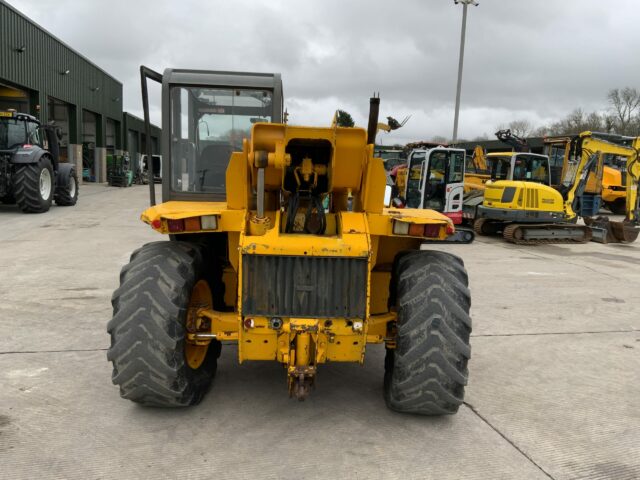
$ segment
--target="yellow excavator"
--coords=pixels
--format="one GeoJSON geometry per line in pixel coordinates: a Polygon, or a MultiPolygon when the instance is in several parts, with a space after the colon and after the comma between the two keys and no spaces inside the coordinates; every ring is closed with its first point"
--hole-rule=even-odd
{"type": "MultiPolygon", "coordinates": [[[[597,214],[600,204],[600,194],[586,192],[587,185],[591,179],[598,184],[602,179],[604,155],[601,151],[590,149],[597,144],[589,135],[582,134],[572,139],[564,177],[561,185],[556,188],[539,183],[511,180],[487,181],[482,205],[477,206],[474,224],[474,230],[479,234],[487,234],[501,232],[506,240],[519,244],[562,243],[584,243],[590,241],[594,232],[590,226],[577,224],[578,216],[590,218],[597,214]]],[[[638,225],[637,188],[638,182],[637,151],[631,149],[631,158],[629,162],[630,172],[627,177],[627,190],[636,194],[630,195],[627,209],[629,213],[625,222],[619,225],[615,222],[609,222],[608,227],[617,241],[626,242],[634,241],[640,231],[638,225]]]]}
{"type": "Polygon", "coordinates": [[[508,128],[495,133],[498,140],[510,146],[513,150],[498,152],[486,153],[482,146],[478,145],[474,148],[473,155],[467,160],[464,190],[466,194],[484,190],[484,185],[488,180],[519,179],[526,181],[534,181],[546,184],[550,184],[548,161],[545,156],[531,153],[526,140],[513,134],[508,128]],[[529,171],[521,167],[533,158],[537,159],[534,170],[529,171]]]}
{"type": "MultiPolygon", "coordinates": [[[[600,193],[603,205],[614,214],[624,215],[626,210],[625,204],[626,188],[625,184],[626,166],[628,159],[632,156],[634,151],[633,147],[638,147],[638,138],[614,134],[586,131],[577,136],[583,139],[589,139],[590,149],[600,151],[604,156],[601,185],[596,180],[596,172],[590,176],[585,191],[589,193],[600,193]]],[[[551,185],[559,186],[566,173],[567,159],[571,154],[572,144],[571,146],[572,137],[545,137],[545,152],[550,157],[551,169],[551,185]]]]}
{"type": "Polygon", "coordinates": [[[638,194],[638,190],[640,183],[640,144],[640,140],[635,139],[634,144],[635,154],[627,160],[623,173],[625,193],[625,217],[623,221],[611,221],[607,216],[600,216],[593,219],[588,218],[584,220],[592,229],[594,234],[598,233],[598,241],[605,243],[617,242],[626,243],[635,241],[640,231],[640,198],[638,194]]]}
{"type": "Polygon", "coordinates": [[[463,209],[463,219],[470,224],[477,218],[477,209],[483,202],[483,197],[486,183],[490,181],[510,180],[538,183],[545,185],[551,185],[549,158],[545,155],[530,153],[527,141],[513,134],[508,129],[496,132],[496,137],[504,143],[512,147],[513,151],[494,152],[486,154],[481,146],[476,146],[471,161],[466,163],[463,209]]]}

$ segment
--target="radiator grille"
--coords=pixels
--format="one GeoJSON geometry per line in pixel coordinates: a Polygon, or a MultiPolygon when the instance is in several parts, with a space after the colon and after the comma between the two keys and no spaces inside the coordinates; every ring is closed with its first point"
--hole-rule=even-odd
{"type": "Polygon", "coordinates": [[[539,203],[538,194],[538,190],[536,189],[527,189],[527,208],[531,208],[534,209],[538,208],[539,203]]]}
{"type": "Polygon", "coordinates": [[[341,317],[350,318],[364,318],[366,304],[367,258],[281,256],[259,255],[243,255],[242,262],[243,280],[242,293],[243,297],[242,302],[243,315],[285,316],[319,318],[341,317]]]}

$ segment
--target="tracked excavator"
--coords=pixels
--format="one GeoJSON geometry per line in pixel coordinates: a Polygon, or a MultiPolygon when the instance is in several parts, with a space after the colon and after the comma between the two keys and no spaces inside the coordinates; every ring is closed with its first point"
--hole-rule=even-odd
{"type": "Polygon", "coordinates": [[[476,146],[470,164],[465,173],[463,211],[463,219],[471,224],[477,217],[477,209],[483,202],[484,194],[487,182],[504,180],[530,182],[546,185],[551,185],[549,157],[544,155],[529,153],[529,147],[525,140],[513,134],[508,130],[499,130],[495,135],[502,142],[512,147],[513,151],[497,152],[486,154],[481,146],[476,146]]]}
{"type": "Polygon", "coordinates": [[[588,158],[582,157],[575,171],[575,175],[564,194],[550,186],[528,182],[509,180],[501,180],[494,182],[487,182],[483,202],[477,209],[477,215],[473,225],[476,233],[483,235],[501,232],[506,240],[516,244],[561,243],[568,242],[585,243],[591,240],[591,229],[587,226],[577,224],[578,198],[584,190],[589,172],[596,168],[600,155],[594,154],[588,158]]]}
{"type": "MultiPolygon", "coordinates": [[[[599,144],[588,135],[580,135],[571,140],[570,150],[571,156],[567,156],[563,182],[556,188],[546,185],[529,182],[513,181],[487,182],[483,203],[477,209],[477,216],[474,222],[474,230],[479,234],[502,233],[505,239],[513,243],[522,244],[561,243],[584,243],[590,241],[594,231],[589,225],[578,225],[577,221],[580,216],[585,218],[587,224],[592,223],[591,219],[599,210],[600,200],[597,184],[601,185],[604,155],[601,151],[595,151],[591,149],[599,144]],[[590,181],[595,182],[594,193],[585,192],[590,181]]],[[[627,190],[636,194],[631,196],[627,210],[628,215],[624,226],[613,222],[599,228],[607,228],[618,241],[625,242],[634,241],[637,236],[637,189],[638,181],[637,152],[633,151],[627,190]]]]}

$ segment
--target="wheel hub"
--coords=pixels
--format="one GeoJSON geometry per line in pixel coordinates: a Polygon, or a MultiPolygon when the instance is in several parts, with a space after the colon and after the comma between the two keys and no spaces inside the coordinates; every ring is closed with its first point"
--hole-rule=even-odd
{"type": "Polygon", "coordinates": [[[46,168],[43,168],[40,173],[39,182],[39,189],[40,195],[43,200],[48,200],[51,194],[52,186],[52,179],[50,171],[46,168]]]}
{"type": "Polygon", "coordinates": [[[70,175],[69,182],[69,194],[72,199],[75,197],[76,191],[76,182],[72,175],[71,177],[70,175]]]}

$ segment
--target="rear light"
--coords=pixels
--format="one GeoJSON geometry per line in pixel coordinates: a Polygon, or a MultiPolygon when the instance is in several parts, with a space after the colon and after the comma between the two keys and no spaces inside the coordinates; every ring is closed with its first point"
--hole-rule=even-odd
{"type": "Polygon", "coordinates": [[[160,219],[156,219],[151,222],[151,224],[152,228],[157,230],[161,229],[162,225],[162,223],[160,219]]]}
{"type": "Polygon", "coordinates": [[[411,236],[423,236],[424,232],[425,229],[423,224],[409,224],[409,229],[408,234],[411,236]]]}
{"type": "Polygon", "coordinates": [[[455,233],[455,228],[451,225],[447,225],[446,229],[446,233],[447,235],[451,235],[451,234],[455,233]]]}
{"type": "Polygon", "coordinates": [[[172,233],[183,232],[185,229],[185,223],[183,219],[168,219],[167,221],[167,225],[168,231],[172,233]]]}
{"type": "Polygon", "coordinates": [[[435,238],[439,236],[440,230],[440,225],[436,224],[428,224],[424,226],[424,236],[427,237],[435,238]]]}
{"type": "MultiPolygon", "coordinates": [[[[393,233],[396,235],[407,235],[417,237],[423,237],[438,238],[440,234],[441,224],[418,224],[398,221],[394,221],[393,228],[393,233]]],[[[447,228],[454,228],[450,224],[447,228]]]]}
{"type": "Polygon", "coordinates": [[[201,218],[201,224],[202,230],[216,230],[217,228],[217,219],[216,215],[205,215],[199,218],[201,218]]]}
{"type": "Polygon", "coordinates": [[[408,235],[409,233],[409,228],[410,224],[406,222],[394,221],[393,226],[393,233],[397,235],[408,235]]]}
{"type": "Polygon", "coordinates": [[[200,217],[192,217],[184,219],[184,230],[187,231],[197,231],[201,230],[201,226],[200,217]]]}

